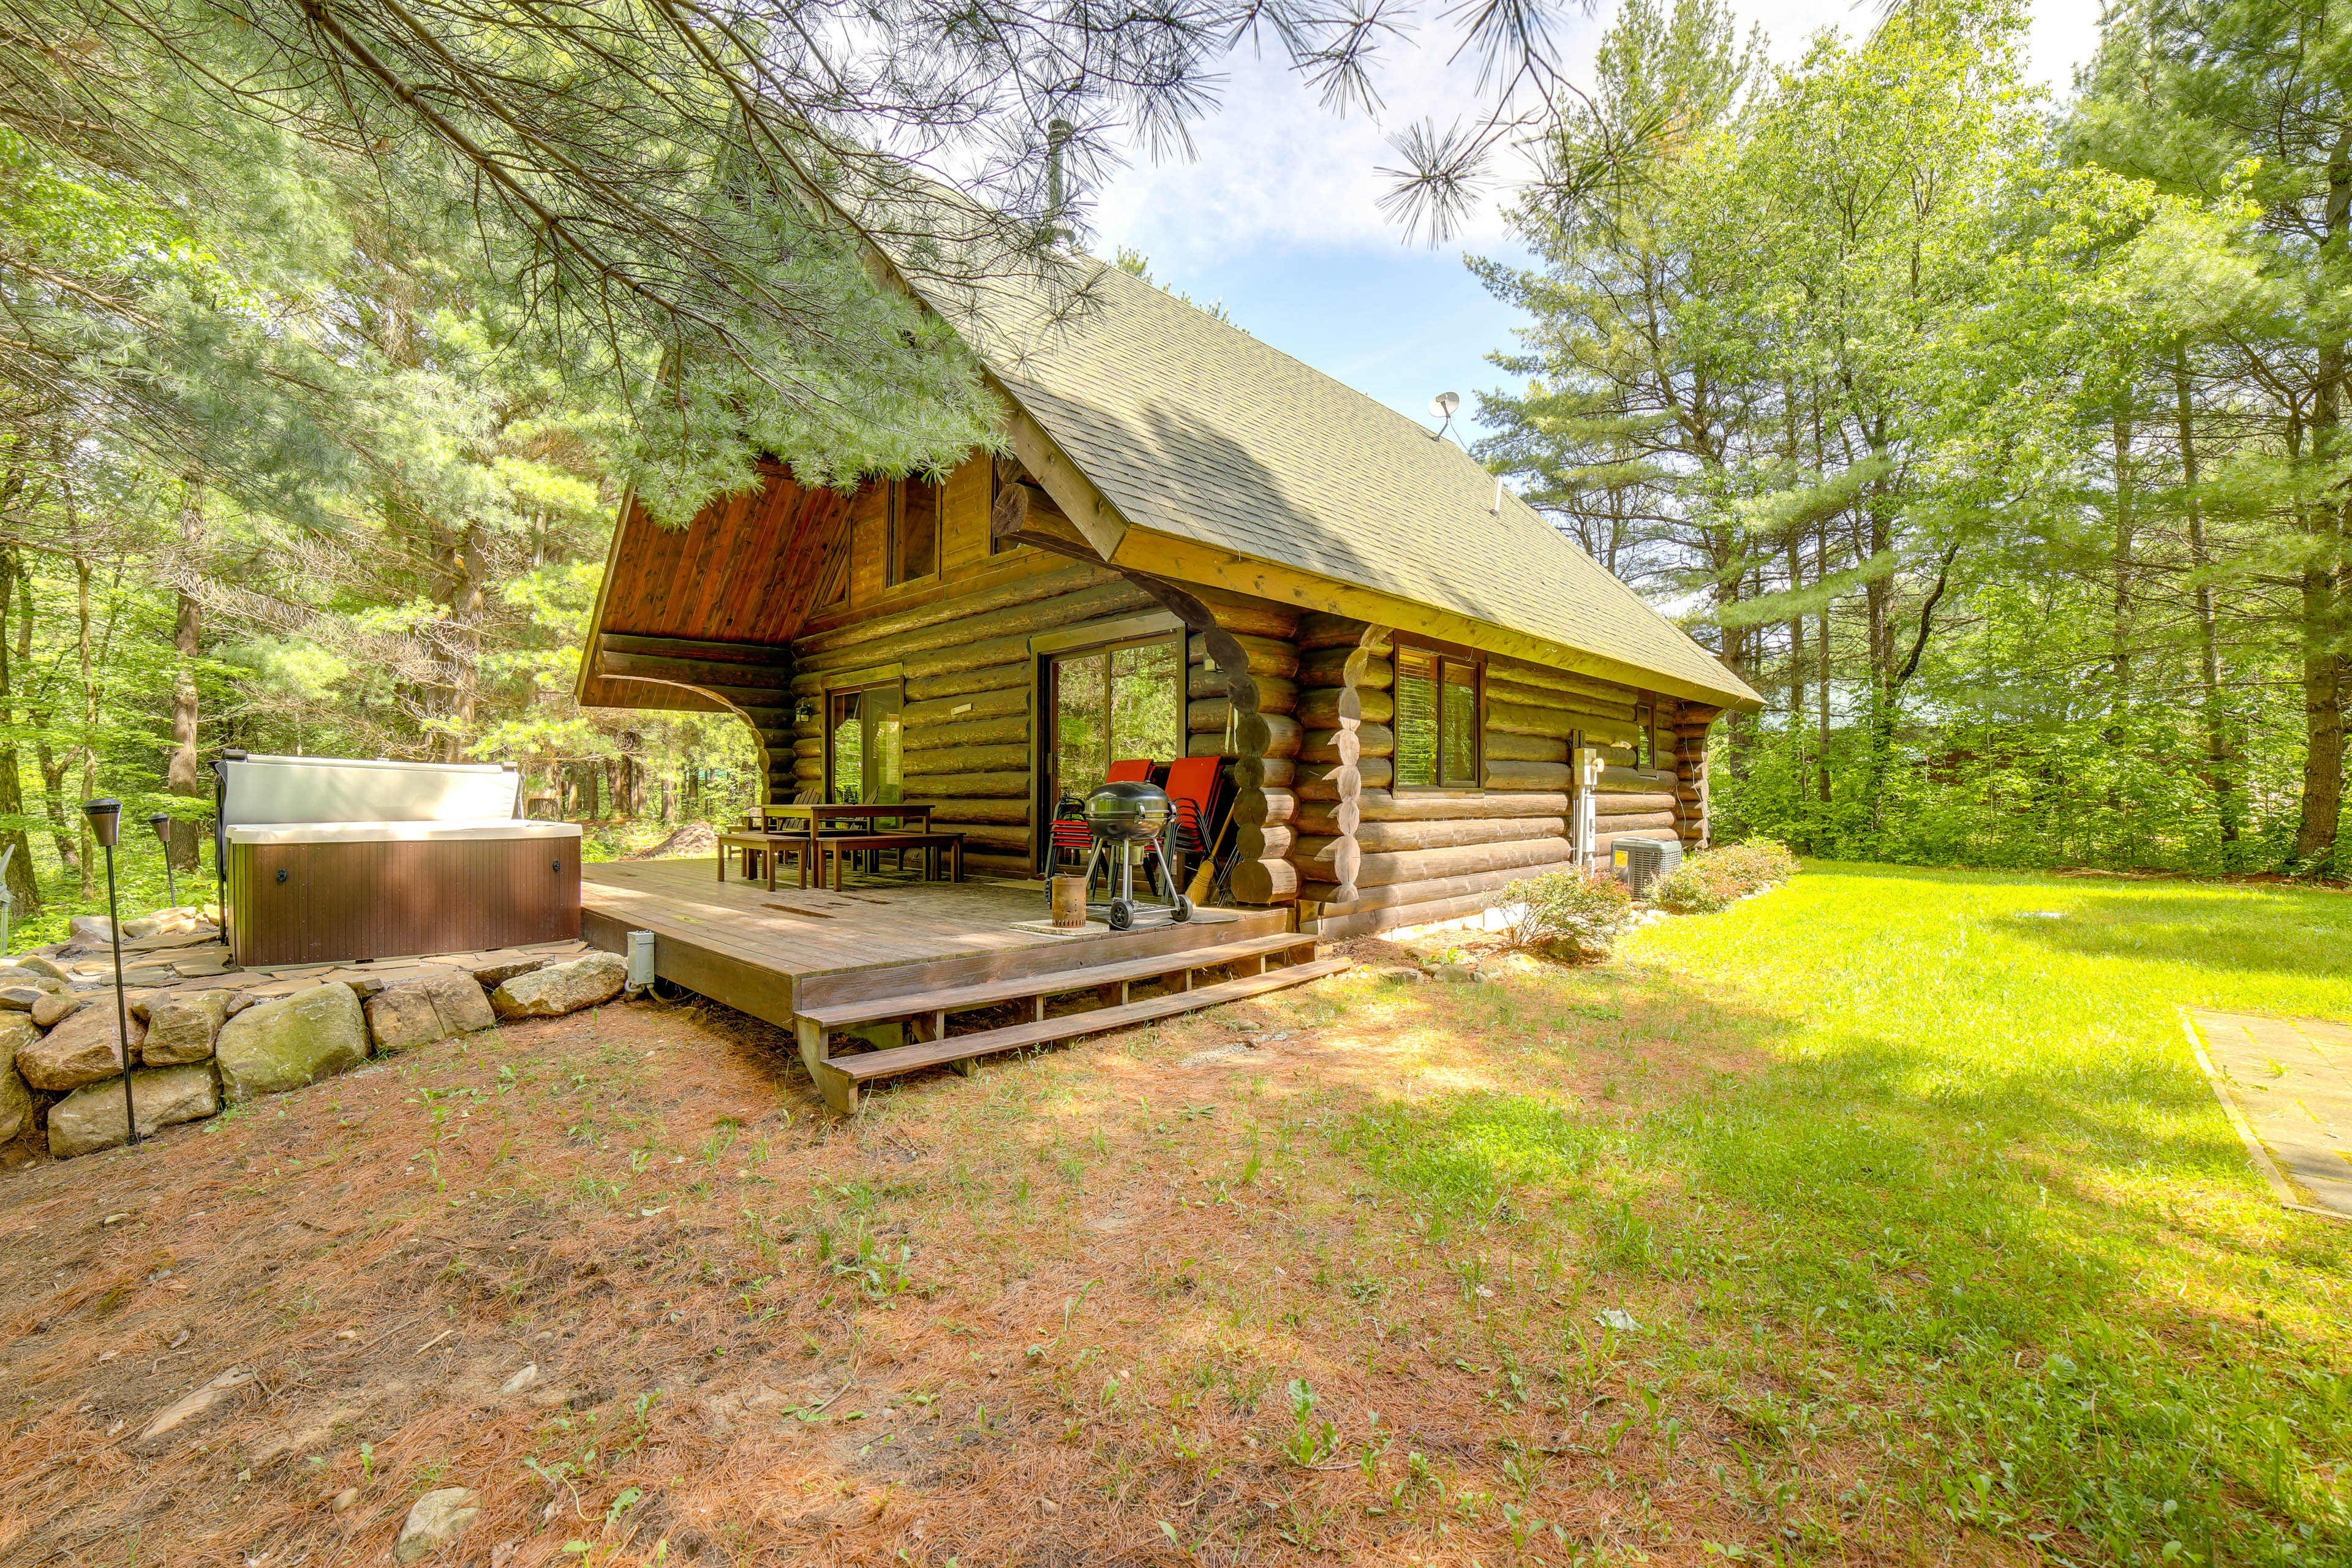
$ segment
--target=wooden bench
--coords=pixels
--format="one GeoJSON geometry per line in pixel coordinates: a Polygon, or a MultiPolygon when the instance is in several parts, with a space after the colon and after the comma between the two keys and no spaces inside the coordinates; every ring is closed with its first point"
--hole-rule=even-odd
{"type": "Polygon", "coordinates": [[[844,854],[871,850],[918,849],[929,853],[927,879],[938,879],[940,851],[947,850],[950,859],[950,880],[961,881],[961,832],[893,832],[829,833],[809,839],[788,835],[763,836],[815,848],[819,886],[826,886],[824,865],[827,856],[832,859],[831,888],[836,891],[844,889],[844,854]]]}
{"type": "Polygon", "coordinates": [[[741,831],[718,834],[718,879],[724,883],[730,849],[740,850],[743,856],[743,877],[747,881],[756,875],[755,859],[764,857],[766,863],[766,886],[769,892],[775,890],[776,860],[782,853],[792,852],[799,875],[799,887],[808,887],[812,840],[806,834],[756,831],[741,831]]]}

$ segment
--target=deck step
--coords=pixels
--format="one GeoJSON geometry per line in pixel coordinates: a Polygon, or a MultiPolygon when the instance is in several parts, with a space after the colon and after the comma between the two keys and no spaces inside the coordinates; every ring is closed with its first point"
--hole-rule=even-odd
{"type": "Polygon", "coordinates": [[[957,1011],[1160,976],[1314,946],[1317,940],[1312,933],[1284,932],[1084,967],[1032,973],[1017,977],[803,1009],[801,1016],[829,1028],[914,1016],[957,1011]]]}
{"type": "Polygon", "coordinates": [[[1045,1020],[831,1059],[825,1064],[860,1084],[922,1068],[1129,1026],[1189,1011],[1247,998],[1349,969],[1351,959],[1331,956],[1200,988],[1045,1020]]]}

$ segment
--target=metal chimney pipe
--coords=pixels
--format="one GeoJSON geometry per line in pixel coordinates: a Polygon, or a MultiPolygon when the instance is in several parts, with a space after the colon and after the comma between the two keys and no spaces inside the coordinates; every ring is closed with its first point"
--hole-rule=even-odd
{"type": "Polygon", "coordinates": [[[1047,131],[1047,219],[1049,229],[1059,238],[1061,232],[1061,219],[1066,205],[1065,148],[1075,130],[1068,121],[1056,118],[1049,121],[1047,131]]]}

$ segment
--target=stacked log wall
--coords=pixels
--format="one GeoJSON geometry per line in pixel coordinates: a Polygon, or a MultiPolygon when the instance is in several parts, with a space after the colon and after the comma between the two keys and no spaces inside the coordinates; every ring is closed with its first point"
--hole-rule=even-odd
{"type": "Polygon", "coordinates": [[[796,643],[794,692],[812,710],[795,728],[794,782],[803,789],[823,788],[825,682],[861,670],[895,668],[901,685],[901,773],[906,797],[939,803],[931,819],[939,827],[963,833],[967,868],[987,875],[1033,875],[1033,771],[1037,738],[1032,637],[1157,608],[1150,595],[1108,569],[1063,563],[971,592],[946,594],[904,610],[850,621],[796,643]]]}
{"type": "MultiPolygon", "coordinates": [[[[1704,801],[1684,802],[1685,783],[1674,769],[1634,770],[1638,692],[1625,687],[1511,658],[1488,658],[1485,673],[1484,788],[1478,792],[1393,790],[1393,733],[1381,722],[1394,713],[1392,658],[1384,643],[1381,658],[1365,672],[1381,684],[1378,698],[1364,703],[1367,721],[1352,801],[1344,800],[1343,769],[1321,749],[1330,742],[1310,727],[1301,762],[1329,764],[1302,775],[1295,853],[1302,878],[1301,897],[1322,906],[1321,934],[1339,938],[1466,918],[1505,902],[1512,884],[1576,863],[1577,781],[1570,746],[1580,735],[1607,759],[1595,785],[1595,854],[1602,860],[1623,837],[1675,838],[1704,826],[1704,801]]],[[[1320,628],[1312,616],[1301,626],[1302,689],[1314,681],[1320,628]]]]}

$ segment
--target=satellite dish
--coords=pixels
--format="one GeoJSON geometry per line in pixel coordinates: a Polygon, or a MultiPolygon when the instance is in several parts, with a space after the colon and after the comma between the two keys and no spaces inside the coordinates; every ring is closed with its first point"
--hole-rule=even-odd
{"type": "Polygon", "coordinates": [[[1433,396],[1429,405],[1430,414],[1442,419],[1438,431],[1433,433],[1433,439],[1442,441],[1450,426],[1452,418],[1461,401],[1458,393],[1448,391],[1433,396]]]}

